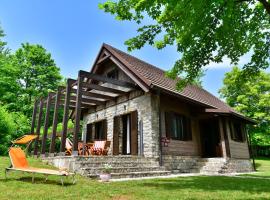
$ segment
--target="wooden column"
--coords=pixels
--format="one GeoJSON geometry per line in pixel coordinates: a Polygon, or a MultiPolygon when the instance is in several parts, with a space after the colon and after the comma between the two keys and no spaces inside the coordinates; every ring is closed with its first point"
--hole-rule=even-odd
{"type": "Polygon", "coordinates": [[[55,99],[56,97],[55,102],[54,113],[53,118],[53,122],[52,131],[51,140],[49,153],[52,154],[54,154],[55,150],[55,144],[57,128],[58,120],[58,113],[60,101],[61,95],[61,89],[63,88],[59,87],[58,88],[57,93],[55,99]]]}
{"type": "Polygon", "coordinates": [[[36,131],[37,137],[35,141],[34,150],[34,155],[37,155],[38,153],[39,138],[40,134],[41,123],[42,119],[43,111],[43,99],[40,100],[39,108],[39,112],[37,126],[36,131]]]}
{"type": "Polygon", "coordinates": [[[34,132],[36,119],[37,108],[38,106],[38,102],[36,99],[34,104],[32,116],[31,129],[31,134],[35,133],[34,132]]]}
{"type": "Polygon", "coordinates": [[[65,152],[66,139],[68,126],[69,114],[69,109],[70,99],[72,84],[74,81],[70,79],[67,80],[66,91],[65,98],[64,109],[64,113],[62,125],[62,130],[61,143],[60,152],[65,152]]]}
{"type": "Polygon", "coordinates": [[[223,121],[221,117],[220,116],[218,120],[219,124],[220,139],[222,150],[222,156],[225,158],[227,158],[227,152],[226,148],[230,148],[228,147],[226,147],[226,143],[224,133],[223,125],[223,121]]]}
{"type": "Polygon", "coordinates": [[[46,110],[45,119],[44,126],[43,137],[42,141],[41,154],[42,155],[44,156],[46,151],[46,146],[47,136],[49,124],[50,110],[51,106],[51,102],[53,93],[49,93],[48,98],[47,96],[46,110]]]}
{"type": "Polygon", "coordinates": [[[81,73],[80,71],[78,75],[77,86],[77,94],[76,99],[75,116],[75,120],[73,136],[73,149],[72,154],[74,155],[78,155],[78,135],[80,131],[80,126],[81,108],[82,91],[82,87],[83,77],[81,77],[81,73]]]}

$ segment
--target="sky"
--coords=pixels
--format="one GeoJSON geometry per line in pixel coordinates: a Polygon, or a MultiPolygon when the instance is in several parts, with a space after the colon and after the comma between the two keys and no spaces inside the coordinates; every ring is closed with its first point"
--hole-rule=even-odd
{"type": "MultiPolygon", "coordinates": [[[[16,51],[23,43],[28,42],[32,44],[40,44],[50,52],[58,67],[60,67],[62,75],[67,78],[76,78],[79,70],[84,70],[89,71],[100,48],[103,43],[107,43],[126,52],[127,48],[123,43],[128,39],[136,35],[136,31],[138,27],[135,23],[119,21],[115,20],[114,16],[104,12],[98,8],[98,3],[105,0],[29,0],[25,1],[19,0],[1,0],[0,7],[0,23],[6,35],[5,40],[12,51],[16,51]]],[[[141,49],[131,52],[131,54],[141,59],[165,70],[170,69],[176,60],[181,56],[173,45],[162,50],[158,50],[148,45],[141,49]]],[[[224,73],[231,71],[230,62],[226,58],[222,64],[211,63],[207,68],[206,74],[203,78],[203,87],[215,95],[219,96],[218,91],[222,86],[222,81],[224,77],[224,73]]],[[[242,57],[243,62],[247,57],[242,57]]]]}

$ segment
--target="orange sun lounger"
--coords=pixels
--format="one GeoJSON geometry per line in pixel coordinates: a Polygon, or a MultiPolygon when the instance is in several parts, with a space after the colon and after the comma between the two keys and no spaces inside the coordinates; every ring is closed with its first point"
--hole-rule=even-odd
{"type": "Polygon", "coordinates": [[[61,177],[61,181],[62,185],[64,184],[63,180],[63,176],[64,177],[72,176],[73,180],[73,184],[75,183],[75,179],[74,178],[75,174],[64,171],[58,170],[45,169],[41,168],[36,168],[30,167],[27,160],[24,152],[21,148],[17,147],[11,147],[9,150],[9,155],[11,162],[12,166],[8,168],[5,169],[5,177],[7,174],[7,172],[11,170],[24,172],[31,173],[32,175],[32,182],[34,182],[34,175],[37,174],[42,174],[46,176],[45,182],[47,179],[48,175],[56,175],[61,177]]]}

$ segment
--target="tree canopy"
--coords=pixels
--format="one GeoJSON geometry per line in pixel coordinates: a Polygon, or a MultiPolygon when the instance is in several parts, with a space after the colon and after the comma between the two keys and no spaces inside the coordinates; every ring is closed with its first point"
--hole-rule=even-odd
{"type": "Polygon", "coordinates": [[[130,39],[125,42],[129,50],[140,49],[146,44],[153,45],[160,50],[168,45],[176,45],[180,57],[168,74],[173,78],[181,75],[182,78],[178,85],[180,87],[188,83],[192,83],[200,73],[203,67],[212,62],[220,63],[225,58],[229,58],[232,64],[237,64],[240,57],[248,53],[252,55],[251,60],[244,64],[241,79],[246,78],[259,73],[260,70],[268,68],[269,64],[270,32],[270,3],[266,0],[209,0],[205,1],[191,0],[172,0],[168,1],[160,0],[114,0],[116,1],[109,0],[99,5],[101,9],[116,16],[116,19],[134,21],[139,24],[138,35],[130,39]],[[146,23],[145,18],[150,18],[146,23]]]}
{"type": "Polygon", "coordinates": [[[254,127],[252,127],[250,131],[252,136],[252,143],[260,145],[270,145],[270,74],[262,71],[255,77],[251,80],[244,82],[239,82],[237,77],[241,76],[241,71],[238,67],[234,67],[231,72],[226,73],[223,83],[225,84],[220,90],[221,97],[225,98],[227,103],[238,111],[242,113],[246,116],[250,118],[254,119],[259,123],[254,127]]]}

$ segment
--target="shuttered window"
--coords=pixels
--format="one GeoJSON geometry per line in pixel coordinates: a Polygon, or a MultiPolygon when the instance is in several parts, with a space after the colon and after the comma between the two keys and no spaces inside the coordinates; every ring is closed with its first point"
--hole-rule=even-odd
{"type": "Polygon", "coordinates": [[[191,122],[190,118],[187,117],[183,115],[172,112],[165,112],[166,130],[166,137],[176,140],[180,140],[185,141],[192,140],[191,122]]]}
{"type": "Polygon", "coordinates": [[[102,120],[102,121],[95,122],[87,125],[87,136],[86,138],[87,142],[91,142],[95,140],[106,140],[107,138],[107,122],[106,120],[102,120]]]}

